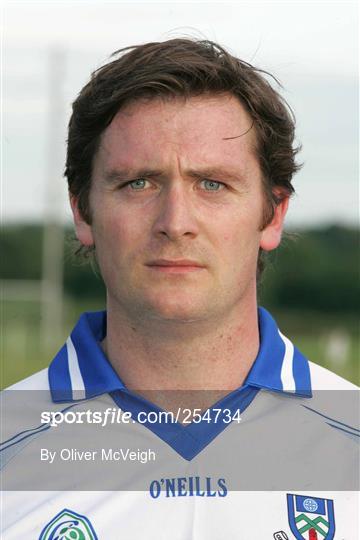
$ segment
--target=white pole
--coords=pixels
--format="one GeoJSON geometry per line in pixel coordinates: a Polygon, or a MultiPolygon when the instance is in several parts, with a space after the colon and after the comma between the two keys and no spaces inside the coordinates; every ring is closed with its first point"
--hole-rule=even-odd
{"type": "Polygon", "coordinates": [[[52,49],[49,56],[49,104],[47,138],[45,209],[45,215],[43,235],[42,275],[41,302],[42,307],[41,314],[42,319],[41,330],[41,337],[44,350],[48,351],[53,343],[60,338],[62,331],[63,305],[63,266],[64,244],[64,231],[61,219],[61,206],[63,187],[62,171],[64,166],[63,147],[64,142],[63,129],[64,111],[63,88],[65,68],[65,56],[63,51],[59,49],[52,49]]]}

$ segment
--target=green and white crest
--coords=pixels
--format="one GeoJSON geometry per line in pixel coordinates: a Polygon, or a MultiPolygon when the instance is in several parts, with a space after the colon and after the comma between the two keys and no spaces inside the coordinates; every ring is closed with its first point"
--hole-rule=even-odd
{"type": "Polygon", "coordinates": [[[39,540],[99,540],[88,518],[73,511],[66,509],[64,509],[59,513],[45,526],[40,535],[39,540]]]}

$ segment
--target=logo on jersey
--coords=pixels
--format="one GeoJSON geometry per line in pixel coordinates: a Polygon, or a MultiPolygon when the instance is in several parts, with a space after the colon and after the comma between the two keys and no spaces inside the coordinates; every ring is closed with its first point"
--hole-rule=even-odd
{"type": "Polygon", "coordinates": [[[334,505],[332,500],[319,498],[310,496],[287,494],[288,519],[291,530],[297,540],[333,540],[335,532],[335,526],[334,505]]]}
{"type": "Polygon", "coordinates": [[[64,509],[51,520],[44,528],[40,535],[39,540],[99,540],[90,522],[86,517],[68,509],[64,509]]]}
{"type": "Polygon", "coordinates": [[[198,476],[194,477],[162,478],[158,480],[154,480],[150,483],[149,490],[150,495],[153,499],[157,499],[162,494],[166,497],[188,496],[191,497],[195,496],[200,497],[226,497],[228,492],[225,479],[221,478],[216,479],[209,477],[203,478],[198,476]]]}

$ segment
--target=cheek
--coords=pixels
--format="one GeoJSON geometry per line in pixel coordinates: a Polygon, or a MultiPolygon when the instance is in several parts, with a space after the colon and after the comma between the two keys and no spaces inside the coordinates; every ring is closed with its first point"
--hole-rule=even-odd
{"type": "MultiPolygon", "coordinates": [[[[236,250],[240,249],[246,245],[256,244],[260,243],[261,232],[260,228],[261,220],[256,217],[260,212],[254,212],[253,213],[249,212],[235,215],[230,219],[223,220],[221,225],[222,233],[219,237],[220,239],[220,246],[228,246],[227,249],[232,249],[236,250]]],[[[216,227],[213,233],[216,233],[216,227]]]]}
{"type": "Polygon", "coordinates": [[[94,237],[97,250],[103,261],[107,260],[116,262],[117,265],[121,265],[121,260],[127,260],[142,249],[144,234],[142,230],[142,224],[140,219],[128,212],[122,212],[117,209],[113,211],[104,212],[99,220],[94,220],[94,237]]]}
{"type": "Polygon", "coordinates": [[[240,219],[233,220],[227,224],[221,236],[219,236],[220,241],[217,246],[219,255],[219,263],[224,265],[224,272],[233,273],[237,280],[244,277],[244,273],[246,274],[255,272],[260,244],[261,236],[258,225],[258,221],[255,220],[240,219]]]}

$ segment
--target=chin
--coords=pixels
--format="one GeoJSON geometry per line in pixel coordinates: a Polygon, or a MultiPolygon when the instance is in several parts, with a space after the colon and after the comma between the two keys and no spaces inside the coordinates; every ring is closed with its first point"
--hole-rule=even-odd
{"type": "Polygon", "coordinates": [[[148,310],[153,317],[162,320],[185,322],[191,322],[204,319],[207,312],[207,310],[200,306],[188,301],[186,302],[174,301],[174,300],[167,302],[162,299],[162,301],[153,303],[148,306],[148,310]]]}

